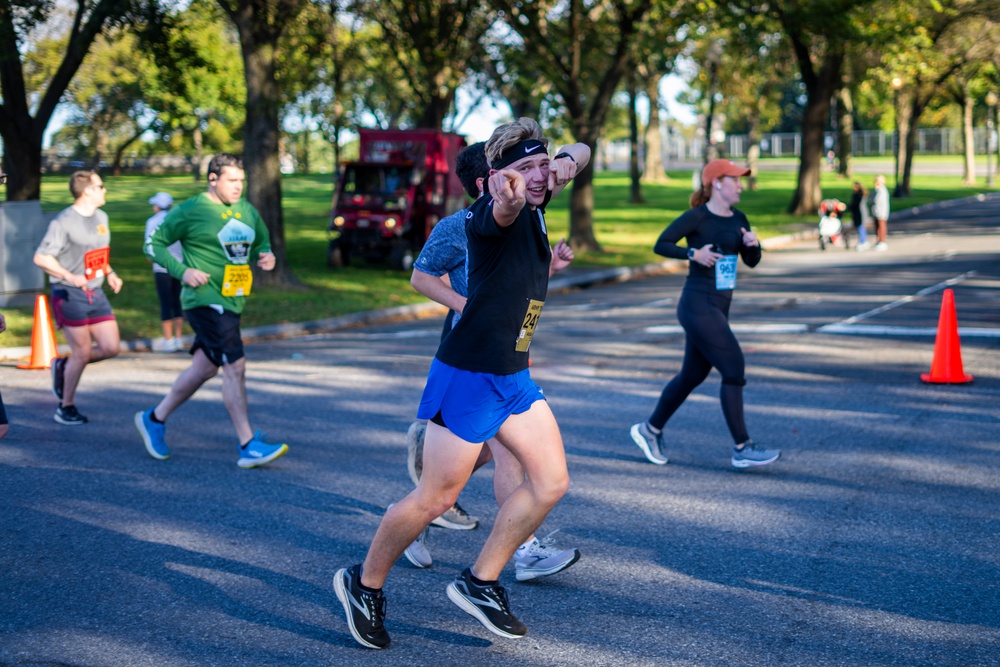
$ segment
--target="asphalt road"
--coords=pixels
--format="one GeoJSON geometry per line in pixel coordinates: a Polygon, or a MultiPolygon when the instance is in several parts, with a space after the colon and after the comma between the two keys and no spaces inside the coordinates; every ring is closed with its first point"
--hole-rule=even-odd
{"type": "Polygon", "coordinates": [[[184,355],[128,354],[86,369],[77,405],[92,421],[82,428],[56,425],[47,373],[0,368],[12,429],[0,451],[0,664],[21,666],[390,665],[858,665],[1000,665],[1000,206],[996,200],[946,209],[894,225],[887,253],[826,250],[807,240],[766,254],[758,270],[742,270],[731,316],[748,361],[747,418],[752,437],[783,450],[781,461],[766,469],[736,472],[728,466],[729,439],[719,410],[717,373],[695,392],[667,426],[668,466],[647,464],[628,436],[628,426],[648,415],[663,384],[678,370],[684,342],[673,313],[683,276],[667,275],[573,291],[549,298],[533,346],[533,376],[544,389],[563,430],[573,483],[540,532],[584,553],[575,567],[542,581],[521,585],[505,572],[513,608],[531,630],[523,640],[497,639],[447,601],[444,586],[475,557],[494,514],[489,470],[474,475],[461,500],[486,526],[473,532],[431,531],[434,568],[419,571],[401,559],[386,586],[391,647],[383,653],[360,649],[351,639],[330,583],[335,568],[361,560],[384,508],[409,491],[404,439],[441,326],[434,318],[248,345],[252,422],[291,444],[289,454],[266,469],[238,470],[235,442],[216,379],[171,418],[167,433],[174,455],[165,463],[148,457],[132,425],[132,414],[155,403],[186,363],[184,355]],[[925,385],[918,378],[930,368],[943,288],[954,289],[965,371],[976,377],[972,385],[925,385]]]}

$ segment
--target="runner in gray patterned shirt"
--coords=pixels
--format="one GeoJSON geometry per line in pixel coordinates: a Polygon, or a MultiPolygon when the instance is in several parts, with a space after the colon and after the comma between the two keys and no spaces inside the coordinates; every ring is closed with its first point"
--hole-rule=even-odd
{"type": "Polygon", "coordinates": [[[116,318],[103,290],[105,279],[116,295],[124,283],[110,266],[109,251],[110,233],[107,214],[99,208],[105,204],[106,189],[100,176],[91,171],[78,171],[71,175],[69,186],[75,203],[57,215],[52,221],[34,256],[34,262],[50,276],[52,308],[57,326],[62,329],[71,351],[70,357],[57,357],[51,364],[53,392],[60,402],[54,414],[54,421],[67,425],[79,425],[89,422],[75,407],[75,392],[85,365],[114,357],[119,353],[120,337],[116,318]]]}

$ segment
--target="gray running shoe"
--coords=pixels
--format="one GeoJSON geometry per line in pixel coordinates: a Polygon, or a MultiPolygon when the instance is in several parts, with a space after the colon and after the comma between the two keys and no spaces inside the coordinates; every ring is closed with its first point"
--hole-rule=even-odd
{"type": "Polygon", "coordinates": [[[433,561],[427,545],[429,531],[429,527],[424,529],[420,536],[404,551],[404,555],[410,563],[412,563],[415,567],[423,569],[431,567],[433,561]]]}
{"type": "Polygon", "coordinates": [[[418,420],[411,424],[407,432],[406,443],[407,441],[407,466],[409,475],[414,485],[418,485],[422,470],[422,460],[424,439],[426,427],[426,421],[418,420]]]}
{"type": "Polygon", "coordinates": [[[754,442],[752,439],[746,442],[742,448],[734,447],[731,460],[732,467],[743,468],[766,465],[774,462],[780,457],[781,451],[776,449],[772,450],[754,442]]]}
{"type": "Polygon", "coordinates": [[[668,462],[668,458],[662,453],[662,434],[653,434],[645,421],[633,425],[630,430],[631,437],[635,443],[642,451],[647,459],[652,463],[659,465],[664,465],[668,462]]]}
{"type": "Polygon", "coordinates": [[[440,516],[431,521],[431,525],[454,530],[472,530],[477,528],[479,524],[478,519],[470,515],[456,502],[455,505],[440,516]]]}
{"type": "Polygon", "coordinates": [[[514,561],[517,581],[527,581],[557,573],[568,568],[580,559],[580,552],[576,549],[559,550],[552,546],[553,540],[552,535],[559,531],[554,531],[541,540],[534,538],[530,544],[519,547],[514,556],[514,561]]]}

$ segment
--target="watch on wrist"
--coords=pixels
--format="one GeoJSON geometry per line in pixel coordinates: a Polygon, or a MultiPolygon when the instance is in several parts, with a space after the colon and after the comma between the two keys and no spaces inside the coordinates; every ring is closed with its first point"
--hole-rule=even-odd
{"type": "Polygon", "coordinates": [[[690,247],[687,251],[687,256],[689,260],[694,260],[695,254],[695,249],[690,247]]]}
{"type": "Polygon", "coordinates": [[[576,161],[570,153],[564,151],[559,153],[552,158],[555,160],[563,158],[567,158],[575,163],[576,161]]]}

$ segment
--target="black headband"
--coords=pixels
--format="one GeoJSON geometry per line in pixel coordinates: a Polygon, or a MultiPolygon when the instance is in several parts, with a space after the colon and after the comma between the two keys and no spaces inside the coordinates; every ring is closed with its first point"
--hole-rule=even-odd
{"type": "Polygon", "coordinates": [[[521,159],[543,152],[547,154],[545,143],[536,139],[528,139],[520,142],[509,148],[499,157],[495,163],[491,164],[491,168],[495,170],[501,169],[521,159]]]}

